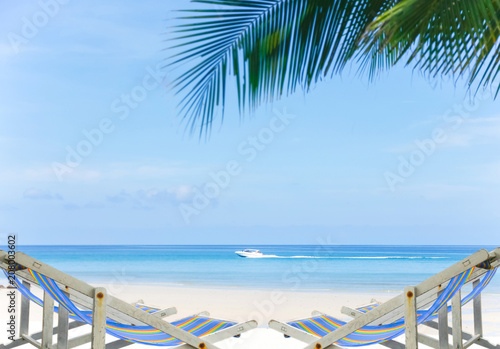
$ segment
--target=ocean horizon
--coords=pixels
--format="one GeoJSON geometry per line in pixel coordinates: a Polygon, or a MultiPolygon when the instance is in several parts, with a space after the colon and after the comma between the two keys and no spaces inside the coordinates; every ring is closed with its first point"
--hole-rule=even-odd
{"type": "MultiPolygon", "coordinates": [[[[398,245],[194,245],[25,245],[17,247],[17,251],[26,253],[62,271],[90,283],[100,283],[121,285],[134,284],[154,284],[178,287],[230,288],[239,289],[268,289],[302,291],[383,292],[401,291],[406,285],[414,285],[481,249],[493,250],[496,246],[461,245],[457,246],[428,245],[420,246],[398,245]],[[233,252],[247,248],[260,249],[265,254],[260,258],[241,258],[233,252]]],[[[495,277],[485,291],[489,293],[500,293],[500,280],[495,277]]]]}

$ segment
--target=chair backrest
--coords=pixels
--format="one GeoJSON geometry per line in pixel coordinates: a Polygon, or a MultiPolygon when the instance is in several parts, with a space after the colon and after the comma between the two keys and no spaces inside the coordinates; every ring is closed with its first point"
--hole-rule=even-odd
{"type": "MultiPolygon", "coordinates": [[[[361,315],[318,340],[315,345],[321,347],[325,347],[342,339],[367,325],[378,325],[391,322],[401,318],[401,314],[405,315],[409,303],[408,298],[412,299],[411,303],[415,302],[416,309],[425,302],[429,303],[433,296],[438,294],[440,289],[443,289],[443,285],[447,284],[457,276],[485,262],[489,262],[493,266],[498,266],[500,258],[500,247],[490,253],[486,250],[480,250],[475,253],[415,286],[409,288],[413,291],[406,291],[384,303],[370,311],[361,315]]],[[[481,268],[475,268],[474,271],[481,268]]]]}
{"type": "MultiPolygon", "coordinates": [[[[418,309],[423,309],[427,307],[435,301],[440,293],[448,286],[449,280],[432,288],[426,292],[417,296],[417,301],[416,299],[418,309]]],[[[400,306],[373,322],[368,325],[386,324],[391,323],[400,319],[404,316],[404,306],[400,306]]],[[[495,269],[484,269],[479,267],[475,267],[471,275],[468,279],[465,284],[469,284],[474,283],[479,279],[486,275],[490,270],[497,270],[495,269]]],[[[489,282],[496,273],[492,272],[489,278],[484,281],[489,282]]],[[[497,268],[500,264],[500,260],[493,263],[497,268]]],[[[473,294],[476,295],[479,288],[473,294]]]]}
{"type": "MultiPolygon", "coordinates": [[[[128,322],[136,325],[140,323],[157,330],[161,333],[167,334],[185,343],[195,347],[202,344],[204,348],[210,349],[217,348],[212,344],[204,341],[197,336],[182,329],[152,314],[143,311],[128,303],[108,294],[104,288],[92,286],[80,280],[58,270],[21,252],[15,252],[14,263],[8,260],[8,254],[0,249],[0,267],[11,273],[13,265],[16,270],[15,274],[21,275],[31,281],[39,283],[33,276],[39,275],[53,282],[54,290],[64,290],[69,296],[59,294],[61,304],[65,303],[68,308],[75,304],[70,298],[71,295],[81,298],[83,304],[89,297],[93,302],[87,306],[92,310],[92,345],[96,344],[99,348],[105,343],[106,317],[119,322],[121,318],[125,318],[128,322]],[[26,273],[26,269],[30,271],[31,277],[26,273]]],[[[53,312],[53,301],[48,303],[44,302],[44,315],[46,306],[53,312]]],[[[247,330],[242,326],[238,326],[238,331],[247,330]]],[[[49,290],[44,288],[45,295],[50,294],[49,290]]],[[[81,318],[85,319],[82,313],[77,315],[81,318]]],[[[71,310],[76,313],[77,306],[71,310]]],[[[254,322],[249,326],[254,327],[254,322]]],[[[226,331],[226,335],[232,331],[226,331]]],[[[217,338],[216,334],[211,338],[217,338]]],[[[220,331],[217,335],[222,336],[220,331]]]]}

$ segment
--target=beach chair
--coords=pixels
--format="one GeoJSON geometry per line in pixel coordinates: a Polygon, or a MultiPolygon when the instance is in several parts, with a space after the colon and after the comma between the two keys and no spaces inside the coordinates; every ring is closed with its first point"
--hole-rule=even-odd
{"type": "Polygon", "coordinates": [[[488,284],[495,274],[500,263],[500,247],[491,252],[481,250],[417,285],[406,287],[403,293],[384,303],[375,302],[364,307],[353,309],[346,307],[342,308],[343,313],[353,317],[351,321],[345,322],[323,313],[314,310],[311,318],[302,319],[284,323],[274,320],[269,321],[269,327],[282,333],[287,337],[292,337],[307,343],[305,349],[327,349],[381,344],[394,349],[407,348],[416,349],[419,342],[436,349],[464,349],[475,343],[487,348],[500,349],[500,346],[491,344],[482,337],[481,292],[488,284]],[[462,327],[462,305],[473,302],[474,323],[475,335],[464,334],[462,327]],[[421,323],[439,329],[438,339],[418,332],[418,327],[421,323]],[[472,291],[462,298],[462,288],[468,284],[474,285],[472,291]],[[394,338],[405,334],[405,344],[397,342],[394,338]],[[451,311],[452,327],[448,327],[448,316],[451,311]],[[453,335],[453,346],[449,345],[449,333],[453,335]]]}
{"type": "Polygon", "coordinates": [[[0,268],[4,269],[9,281],[13,283],[21,294],[21,303],[19,317],[19,338],[6,345],[0,345],[0,349],[9,349],[28,343],[40,349],[69,349],[90,342],[93,349],[115,349],[136,343],[159,346],[180,348],[217,349],[214,343],[232,337],[238,337],[245,332],[258,326],[255,321],[239,323],[209,317],[207,312],[200,313],[172,322],[165,321],[164,317],[177,313],[175,308],[161,309],[144,305],[142,301],[134,304],[130,304],[108,294],[105,288],[92,286],[20,252],[15,252],[15,257],[10,259],[7,253],[0,250],[0,268]],[[30,301],[43,307],[42,332],[29,335],[30,301]],[[70,329],[90,324],[92,332],[69,339],[70,329]],[[30,291],[32,285],[40,286],[43,291],[43,300],[30,291]],[[119,339],[106,344],[106,333],[119,339]],[[58,326],[53,328],[54,312],[58,314],[58,326]],[[53,345],[52,340],[53,334],[57,334],[57,343],[53,345]]]}

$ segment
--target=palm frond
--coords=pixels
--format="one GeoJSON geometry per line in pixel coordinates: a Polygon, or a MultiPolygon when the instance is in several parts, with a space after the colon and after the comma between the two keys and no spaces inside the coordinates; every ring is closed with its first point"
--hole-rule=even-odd
{"type": "Polygon", "coordinates": [[[175,43],[170,49],[177,52],[169,58],[169,66],[182,66],[186,69],[173,81],[173,88],[176,94],[181,94],[180,111],[192,131],[199,128],[201,136],[210,129],[218,106],[224,111],[227,76],[233,75],[237,93],[240,115],[246,111],[252,111],[263,103],[293,92],[300,88],[306,91],[325,76],[340,72],[355,52],[358,43],[369,24],[387,8],[387,0],[197,0],[193,2],[217,7],[187,11],[187,16],[177,18],[183,23],[176,26],[171,41],[175,43]]]}
{"type": "Polygon", "coordinates": [[[240,114],[253,111],[263,103],[294,92],[299,88],[307,91],[322,78],[341,72],[355,56],[361,61],[361,69],[368,69],[370,78],[401,61],[411,65],[433,77],[451,75],[457,77],[467,76],[470,87],[476,82],[479,87],[493,85],[500,77],[500,0],[194,0],[193,2],[210,7],[185,11],[186,15],[178,18],[180,23],[174,27],[171,50],[174,54],[168,59],[168,66],[181,67],[182,73],[174,79],[172,84],[174,92],[181,96],[180,111],[192,132],[199,128],[200,136],[209,132],[216,114],[220,110],[223,118],[229,76],[233,76],[240,114]]]}
{"type": "MultiPolygon", "coordinates": [[[[391,66],[400,61],[412,65],[432,78],[446,76],[467,77],[469,86],[486,87],[494,84],[500,76],[500,49],[498,41],[500,37],[500,0],[402,0],[375,20],[370,26],[362,42],[361,56],[369,57],[371,74],[391,66]]],[[[500,82],[495,92],[500,92],[500,82]]]]}

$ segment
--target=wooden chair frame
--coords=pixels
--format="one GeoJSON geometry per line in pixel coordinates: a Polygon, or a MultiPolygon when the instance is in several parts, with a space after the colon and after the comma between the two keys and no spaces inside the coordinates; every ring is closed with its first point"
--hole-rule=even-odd
{"type": "MultiPolygon", "coordinates": [[[[53,328],[54,312],[54,299],[44,291],[43,298],[43,309],[42,332],[29,335],[30,300],[23,296],[21,298],[19,334],[19,339],[7,345],[0,345],[0,349],[9,349],[28,343],[40,349],[69,349],[90,342],[92,349],[117,348],[133,343],[121,340],[106,344],[105,339],[107,318],[126,324],[143,325],[148,325],[186,343],[175,348],[219,349],[214,343],[231,337],[238,336],[242,333],[257,327],[256,321],[249,321],[235,325],[200,338],[175,326],[162,318],[175,313],[175,308],[160,310],[158,314],[146,312],[107,293],[105,288],[92,286],[39,261],[21,252],[16,252],[14,261],[19,265],[33,270],[55,281],[76,305],[92,310],[93,316],[92,331],[88,334],[70,339],[68,334],[69,330],[84,325],[77,321],[70,322],[67,310],[61,307],[58,316],[58,326],[53,328]],[[57,333],[57,345],[52,344],[52,336],[57,333]]],[[[36,282],[26,270],[15,270],[16,277],[20,278],[25,286],[36,282]]],[[[0,250],[0,268],[8,270],[9,262],[6,251],[0,250]]],[[[202,313],[198,315],[206,315],[209,313],[202,313]]]]}
{"type": "MultiPolygon", "coordinates": [[[[451,332],[453,336],[453,344],[451,348],[448,342],[448,334],[451,330],[448,326],[448,315],[447,308],[443,307],[439,313],[437,326],[439,333],[439,338],[437,339],[418,333],[417,322],[417,310],[422,309],[435,301],[440,293],[452,278],[484,262],[489,262],[493,268],[500,265],[500,247],[490,252],[483,250],[479,251],[415,286],[409,286],[405,288],[404,292],[366,313],[345,307],[341,311],[353,318],[350,322],[321,338],[291,326],[289,324],[273,320],[269,321],[269,327],[282,333],[286,336],[290,336],[307,343],[304,349],[339,349],[340,347],[334,343],[364,326],[387,324],[403,318],[405,319],[405,344],[400,344],[395,341],[388,341],[382,344],[397,349],[405,347],[409,349],[416,349],[419,342],[437,349],[464,349],[475,343],[488,348],[500,349],[500,346],[496,346],[483,339],[482,326],[481,298],[478,294],[473,301],[475,331],[474,335],[465,334],[462,329],[462,315],[460,291],[451,299],[452,313],[452,323],[451,332]]],[[[477,268],[471,277],[472,282],[477,283],[479,278],[486,273],[487,269],[477,268]]],[[[436,327],[436,322],[429,322],[428,326],[436,327]]],[[[313,317],[323,313],[315,311],[313,317]]]]}

